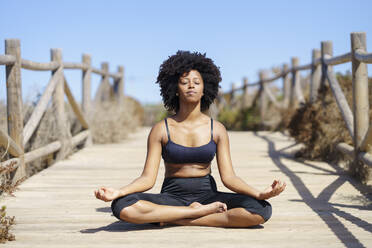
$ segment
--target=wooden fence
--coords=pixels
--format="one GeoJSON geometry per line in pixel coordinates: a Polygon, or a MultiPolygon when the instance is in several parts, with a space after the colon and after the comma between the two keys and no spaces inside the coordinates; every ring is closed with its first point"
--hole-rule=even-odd
{"type": "Polygon", "coordinates": [[[237,87],[233,84],[232,89],[227,92],[220,92],[217,102],[218,109],[234,101],[235,91],[243,90],[241,101],[241,106],[246,106],[247,96],[247,87],[258,86],[259,89],[254,97],[253,102],[259,101],[260,113],[262,123],[267,107],[268,99],[273,103],[275,107],[286,110],[297,108],[301,103],[305,103],[305,99],[300,81],[300,70],[310,70],[309,79],[310,84],[309,97],[310,104],[315,102],[318,96],[318,91],[321,86],[327,84],[329,85],[334,96],[348,131],[353,140],[353,147],[345,143],[336,144],[336,149],[353,158],[354,161],[353,166],[357,166],[362,162],[372,167],[372,126],[369,122],[370,118],[369,114],[368,81],[367,64],[372,64],[372,53],[367,53],[366,48],[366,33],[362,32],[354,32],[350,34],[351,42],[351,51],[337,56],[333,56],[333,46],[331,41],[325,41],[321,42],[321,49],[313,49],[311,63],[304,65],[300,65],[297,57],[291,58],[291,68],[285,63],[279,72],[274,73],[274,76],[270,78],[267,71],[260,71],[258,82],[249,84],[245,78],[242,87],[237,87]],[[353,103],[352,110],[349,106],[333,71],[332,66],[345,63],[351,62],[352,66],[352,81],[353,103]],[[268,87],[268,83],[273,82],[282,78],[283,100],[279,103],[275,96],[268,87]],[[224,97],[227,93],[229,95],[227,103],[224,97]]]}
{"type": "Polygon", "coordinates": [[[101,63],[101,69],[91,67],[91,56],[87,54],[83,54],[81,63],[64,62],[62,58],[62,53],[61,49],[51,49],[51,61],[46,63],[42,63],[26,60],[21,57],[20,41],[17,39],[7,39],[5,42],[5,55],[0,55],[0,65],[6,65],[7,107],[7,118],[8,134],[0,129],[0,146],[7,148],[5,153],[9,153],[13,157],[5,161],[0,164],[0,171],[14,170],[11,180],[13,185],[26,176],[25,166],[36,159],[47,155],[56,152],[56,160],[62,159],[72,152],[72,148],[83,142],[84,146],[92,144],[92,138],[89,128],[89,124],[86,117],[93,107],[108,99],[113,99],[119,103],[122,103],[124,96],[124,68],[119,65],[117,73],[109,73],[109,63],[101,63]],[[51,77],[47,86],[25,126],[23,126],[23,119],[22,110],[23,106],[22,93],[21,68],[26,69],[40,71],[51,71],[51,77]],[[24,148],[38,126],[50,100],[52,100],[58,131],[58,140],[35,150],[25,153],[24,148]],[[82,71],[82,111],[74,98],[64,74],[64,69],[77,69],[82,71]],[[72,137],[72,136],[67,124],[67,118],[64,103],[64,96],[65,94],[77,118],[83,127],[83,131],[72,137]],[[102,76],[101,80],[93,101],[91,99],[91,76],[93,72],[102,76]],[[112,86],[110,83],[110,76],[114,81],[112,86]]]}

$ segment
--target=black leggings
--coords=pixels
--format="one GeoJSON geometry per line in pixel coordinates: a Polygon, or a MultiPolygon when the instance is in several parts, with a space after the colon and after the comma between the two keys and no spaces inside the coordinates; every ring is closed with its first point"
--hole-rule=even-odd
{"type": "MultiPolygon", "coordinates": [[[[272,208],[270,203],[265,200],[258,200],[255,198],[247,195],[235,193],[221,192],[217,191],[216,183],[211,174],[201,177],[187,177],[189,178],[171,177],[165,178],[162,185],[161,192],[157,194],[153,193],[143,193],[141,192],[129,194],[118,198],[112,201],[111,208],[114,216],[120,219],[120,212],[122,209],[135,203],[139,200],[144,200],[161,205],[182,206],[187,206],[196,201],[202,204],[208,204],[217,201],[223,202],[227,205],[227,209],[242,207],[249,211],[249,212],[258,214],[262,216],[266,222],[272,216],[272,208]]],[[[160,223],[158,222],[152,223],[157,225],[160,223]]]]}

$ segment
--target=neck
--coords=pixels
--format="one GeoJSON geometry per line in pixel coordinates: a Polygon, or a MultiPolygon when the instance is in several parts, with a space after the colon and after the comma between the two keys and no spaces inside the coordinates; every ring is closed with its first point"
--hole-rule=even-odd
{"type": "Polygon", "coordinates": [[[193,122],[197,120],[202,116],[202,112],[200,110],[200,101],[196,103],[181,103],[180,101],[180,107],[179,111],[175,114],[176,119],[177,119],[180,121],[193,122]]]}

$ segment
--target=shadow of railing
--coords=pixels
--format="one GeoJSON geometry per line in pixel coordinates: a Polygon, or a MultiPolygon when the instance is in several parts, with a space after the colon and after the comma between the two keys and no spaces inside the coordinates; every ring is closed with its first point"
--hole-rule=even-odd
{"type": "Polygon", "coordinates": [[[299,176],[286,165],[282,160],[283,157],[290,158],[292,156],[286,155],[283,151],[277,152],[284,149],[277,149],[274,142],[268,137],[254,132],[254,135],[266,141],[268,145],[269,156],[277,167],[290,179],[294,187],[303,200],[290,200],[292,201],[303,202],[313,210],[324,222],[341,242],[347,247],[365,247],[347,227],[336,218],[337,216],[346,220],[357,226],[367,232],[372,232],[372,224],[351,214],[336,208],[336,206],[341,207],[345,207],[363,210],[372,210],[372,206],[371,202],[372,198],[371,187],[364,185],[360,183],[344,172],[337,165],[329,164],[334,168],[336,172],[330,171],[310,164],[303,161],[298,161],[317,170],[320,170],[326,174],[333,175],[340,175],[337,179],[321,191],[318,197],[314,197],[308,188],[299,176]],[[345,182],[349,183],[365,197],[369,200],[366,206],[346,205],[330,203],[329,201],[332,196],[345,182]]]}

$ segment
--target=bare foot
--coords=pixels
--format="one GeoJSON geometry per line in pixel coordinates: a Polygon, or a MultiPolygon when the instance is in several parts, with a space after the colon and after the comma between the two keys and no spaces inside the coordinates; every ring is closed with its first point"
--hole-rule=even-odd
{"type": "MultiPolygon", "coordinates": [[[[189,207],[196,208],[200,207],[201,205],[202,207],[202,204],[198,202],[194,202],[190,204],[189,207]]],[[[177,224],[174,222],[160,222],[159,226],[160,225],[161,226],[165,226],[172,223],[173,224],[177,224]]]]}
{"type": "Polygon", "coordinates": [[[208,215],[214,213],[219,213],[227,211],[227,205],[224,203],[217,201],[212,203],[204,205],[203,205],[199,203],[201,205],[195,208],[201,209],[200,210],[202,214],[201,216],[208,215]]]}
{"type": "MultiPolygon", "coordinates": [[[[224,203],[217,201],[212,203],[204,205],[198,202],[194,202],[189,205],[189,207],[193,208],[198,209],[200,208],[201,214],[199,217],[207,215],[214,213],[219,213],[227,211],[227,205],[224,203]]],[[[180,223],[178,222],[182,220],[174,220],[176,221],[166,222],[160,222],[159,226],[165,226],[169,224],[178,224],[180,223]]]]}

